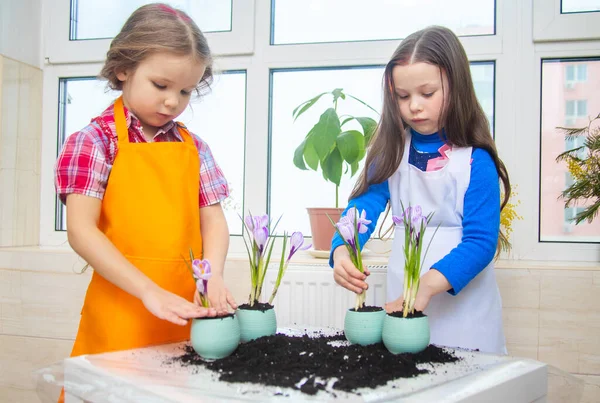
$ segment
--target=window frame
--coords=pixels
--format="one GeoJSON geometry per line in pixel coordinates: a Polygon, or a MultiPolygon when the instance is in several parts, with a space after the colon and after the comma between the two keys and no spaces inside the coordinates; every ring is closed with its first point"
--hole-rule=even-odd
{"type": "MultiPolygon", "coordinates": [[[[43,57],[47,64],[87,63],[102,62],[110,45],[111,39],[98,39],[70,40],[70,26],[71,0],[43,0],[42,8],[46,14],[43,18],[43,57]]],[[[254,53],[254,19],[246,17],[255,13],[255,0],[232,0],[232,26],[231,31],[206,33],[205,35],[215,56],[250,54],[254,53]]]]}
{"type": "Polygon", "coordinates": [[[600,12],[595,11],[589,12],[565,13],[561,13],[561,0],[533,0],[533,36],[534,42],[557,42],[568,41],[591,40],[598,39],[593,28],[600,25],[600,12]]]}

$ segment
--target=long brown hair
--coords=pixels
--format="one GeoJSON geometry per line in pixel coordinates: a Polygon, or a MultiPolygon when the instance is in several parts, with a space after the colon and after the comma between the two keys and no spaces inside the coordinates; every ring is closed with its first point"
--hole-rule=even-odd
{"type": "MultiPolygon", "coordinates": [[[[490,132],[488,120],[476,97],[472,80],[468,58],[457,36],[450,30],[444,27],[432,26],[414,33],[403,40],[386,66],[383,81],[383,109],[376,133],[371,141],[364,168],[360,175],[351,195],[351,199],[365,193],[370,184],[380,183],[391,177],[399,166],[403,156],[406,137],[405,130],[408,125],[401,118],[392,72],[395,66],[423,62],[439,67],[441,76],[444,71],[448,80],[448,89],[441,89],[447,92],[447,101],[441,112],[439,133],[445,130],[446,141],[450,146],[482,148],[486,150],[493,159],[504,189],[504,197],[501,204],[501,211],[506,205],[510,197],[511,189],[509,177],[504,163],[500,160],[494,141],[490,132]]],[[[500,238],[505,238],[501,232],[500,238]]]]}
{"type": "Polygon", "coordinates": [[[117,77],[117,73],[126,70],[135,70],[141,61],[153,54],[159,52],[169,52],[183,56],[191,56],[206,66],[205,72],[196,89],[197,96],[210,88],[213,77],[213,59],[206,38],[193,20],[183,11],[161,3],[155,3],[142,6],[135,10],[127,20],[119,33],[112,41],[108,51],[105,63],[98,77],[108,80],[108,86],[115,90],[122,90],[122,83],[117,77]]]}

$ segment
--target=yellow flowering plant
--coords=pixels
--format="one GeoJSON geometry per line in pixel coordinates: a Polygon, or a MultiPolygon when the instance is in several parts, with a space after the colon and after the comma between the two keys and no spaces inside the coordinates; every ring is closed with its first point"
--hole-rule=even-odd
{"type": "Polygon", "coordinates": [[[574,217],[575,225],[587,220],[590,224],[599,212],[600,204],[600,113],[586,127],[576,128],[570,128],[558,127],[560,131],[564,132],[568,139],[585,136],[585,140],[583,145],[564,152],[558,155],[557,162],[564,161],[573,179],[573,183],[562,192],[561,196],[565,201],[565,208],[577,205],[586,207],[574,217]]]}
{"type": "MultiPolygon", "coordinates": [[[[516,186],[512,186],[511,193],[508,202],[501,211],[500,216],[500,225],[499,248],[497,256],[498,258],[500,251],[509,252],[512,247],[510,240],[510,236],[513,231],[512,224],[515,219],[522,219],[523,217],[518,214],[516,210],[517,206],[520,204],[520,200],[513,201],[518,194],[515,190],[516,186]]],[[[504,194],[502,191],[501,194],[500,201],[504,200],[504,194]]]]}

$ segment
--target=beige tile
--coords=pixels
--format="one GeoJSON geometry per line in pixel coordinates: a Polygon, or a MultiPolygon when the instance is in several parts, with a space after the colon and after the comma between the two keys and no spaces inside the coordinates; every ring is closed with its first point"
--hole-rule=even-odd
{"type": "Polygon", "coordinates": [[[562,344],[558,343],[551,346],[544,346],[540,345],[538,348],[538,360],[545,363],[555,366],[563,371],[575,373],[578,371],[579,365],[579,352],[569,344],[562,344]]]}
{"type": "Polygon", "coordinates": [[[583,397],[580,403],[596,403],[600,402],[600,376],[580,375],[575,375],[579,378],[584,380],[585,384],[584,383],[583,397]]]}
{"type": "Polygon", "coordinates": [[[2,347],[0,350],[0,387],[4,387],[24,389],[34,389],[33,371],[48,366],[61,360],[69,356],[72,347],[73,341],[69,340],[63,340],[0,335],[0,344],[2,347]]]}
{"type": "Polygon", "coordinates": [[[0,402],[21,403],[39,403],[40,400],[35,391],[30,389],[22,389],[7,387],[0,387],[0,402]]]}
{"type": "Polygon", "coordinates": [[[600,354],[596,354],[582,353],[579,359],[579,368],[578,373],[596,375],[600,376],[600,354]]]}
{"type": "Polygon", "coordinates": [[[593,285],[593,272],[589,271],[548,270],[542,272],[540,283],[540,309],[571,309],[579,311],[594,311],[600,304],[600,289],[593,285]]]}
{"type": "Polygon", "coordinates": [[[593,284],[596,286],[600,286],[600,271],[597,271],[593,272],[593,284]]]}
{"type": "Polygon", "coordinates": [[[548,366],[548,388],[547,403],[580,403],[584,387],[585,382],[574,375],[552,366],[548,366]]]}
{"type": "Polygon", "coordinates": [[[15,270],[0,270],[0,304],[7,303],[20,303],[21,299],[21,281],[20,272],[15,270]]]}
{"type": "Polygon", "coordinates": [[[538,347],[539,329],[539,309],[509,308],[503,308],[503,322],[507,344],[538,347]]]}
{"type": "Polygon", "coordinates": [[[496,270],[496,275],[498,284],[502,298],[503,308],[538,308],[540,299],[540,275],[539,270],[511,269],[505,269],[501,270],[496,270]]]}
{"type": "Polygon", "coordinates": [[[537,360],[538,358],[538,349],[537,345],[527,345],[515,344],[507,343],[507,348],[509,356],[524,358],[529,358],[537,360]]]}

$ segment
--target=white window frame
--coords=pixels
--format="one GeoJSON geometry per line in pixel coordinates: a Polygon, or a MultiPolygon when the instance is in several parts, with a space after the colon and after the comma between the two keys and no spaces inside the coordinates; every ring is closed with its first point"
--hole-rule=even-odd
{"type": "Polygon", "coordinates": [[[561,13],[561,0],[533,0],[533,38],[535,42],[592,40],[597,39],[597,28],[600,24],[600,12],[561,13]]]}
{"type": "MultiPolygon", "coordinates": [[[[112,39],[69,40],[70,16],[70,6],[71,0],[44,0],[43,9],[45,13],[43,24],[43,56],[48,64],[74,63],[90,63],[103,61],[112,39]]],[[[231,31],[207,33],[205,35],[215,56],[231,55],[252,54],[254,50],[254,18],[247,18],[254,15],[255,0],[232,0],[232,24],[231,31]]]]}
{"type": "MultiPolygon", "coordinates": [[[[498,150],[509,171],[512,183],[517,185],[519,205],[516,212],[525,218],[513,222],[512,253],[503,257],[517,260],[538,261],[565,261],[596,262],[600,249],[600,243],[539,242],[540,138],[541,59],[571,57],[580,59],[599,56],[600,38],[583,42],[565,42],[562,36],[551,43],[534,42],[534,26],[539,23],[539,13],[549,8],[547,1],[496,0],[496,36],[460,37],[471,61],[495,61],[495,131],[498,150]]],[[[247,73],[246,141],[244,201],[245,210],[257,213],[266,212],[268,197],[267,190],[269,150],[269,115],[270,73],[272,69],[350,66],[363,66],[386,63],[400,40],[288,45],[270,45],[271,4],[269,0],[251,1],[253,12],[244,16],[247,20],[241,25],[253,27],[244,40],[252,42],[252,51],[242,50],[236,53],[230,49],[231,44],[219,42],[208,36],[210,46],[214,53],[221,56],[215,59],[216,68],[223,70],[245,69],[247,73]]],[[[44,107],[43,112],[41,230],[40,241],[43,246],[66,244],[66,233],[54,231],[54,204],[53,167],[56,157],[58,78],[96,75],[103,57],[92,43],[89,49],[64,48],[62,59],[50,59],[44,70],[44,107]],[[89,62],[96,58],[97,64],[78,64],[73,61],[81,59],[89,62]],[[66,65],[55,65],[58,60],[66,65]]],[[[245,253],[241,237],[232,236],[230,253],[245,253]]],[[[591,39],[597,34],[592,28],[579,34],[580,38],[591,39]]],[[[46,16],[46,22],[56,17],[55,10],[46,16]]],[[[236,5],[241,0],[234,0],[234,11],[236,5]]],[[[561,0],[551,0],[554,5],[561,0]]]]}

